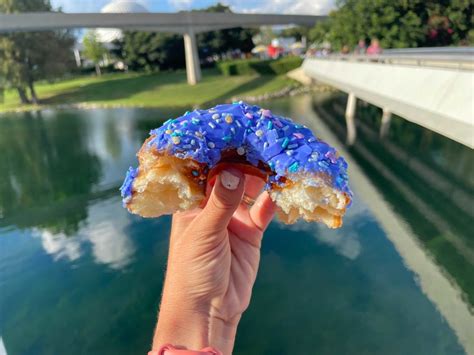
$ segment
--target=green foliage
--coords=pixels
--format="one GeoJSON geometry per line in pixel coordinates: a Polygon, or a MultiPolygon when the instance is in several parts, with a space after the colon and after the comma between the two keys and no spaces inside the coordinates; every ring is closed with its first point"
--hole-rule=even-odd
{"type": "Polygon", "coordinates": [[[470,0],[445,0],[443,1],[431,1],[427,7],[427,11],[428,17],[426,23],[427,45],[461,45],[474,44],[474,2],[470,0]]]}
{"type": "Polygon", "coordinates": [[[24,65],[22,60],[24,56],[20,48],[16,47],[18,43],[25,42],[24,36],[12,35],[0,35],[0,76],[2,79],[2,83],[8,87],[13,87],[17,88],[21,87],[26,88],[27,84],[27,77],[26,66],[24,65]]]}
{"type": "MultiPolygon", "coordinates": [[[[31,98],[34,102],[38,101],[34,89],[34,82],[41,79],[50,79],[59,76],[69,69],[72,63],[72,53],[71,49],[74,43],[74,38],[68,31],[45,31],[41,32],[9,33],[0,35],[0,71],[1,85],[16,88],[24,103],[29,101],[26,92],[28,87],[30,90],[31,98]]],[[[52,11],[49,0],[0,0],[0,12],[11,13],[26,11],[52,11]]]]}
{"type": "Polygon", "coordinates": [[[336,50],[340,49],[345,45],[355,45],[359,39],[378,38],[383,48],[402,48],[413,47],[467,44],[474,39],[474,33],[470,33],[472,29],[474,4],[471,0],[444,0],[440,1],[406,0],[346,0],[338,2],[338,9],[330,13],[329,18],[326,22],[319,22],[310,32],[310,39],[318,43],[329,41],[336,50]]]}
{"type": "Polygon", "coordinates": [[[100,62],[103,58],[103,57],[107,52],[107,50],[102,43],[98,41],[97,36],[95,31],[88,31],[83,39],[83,47],[84,45],[83,53],[86,58],[96,63],[100,62]]]}
{"type": "Polygon", "coordinates": [[[92,61],[95,65],[97,75],[101,75],[100,65],[99,64],[103,59],[108,52],[104,45],[98,41],[96,32],[92,30],[87,32],[83,39],[83,55],[88,59],[92,61]]]}
{"type": "Polygon", "coordinates": [[[272,70],[274,74],[285,74],[290,71],[299,67],[302,65],[302,58],[294,56],[290,56],[282,58],[281,58],[270,62],[269,65],[272,70]]]}
{"type": "Polygon", "coordinates": [[[34,114],[27,114],[23,117],[4,117],[0,126],[0,148],[2,155],[0,162],[0,169],[7,178],[0,179],[0,208],[4,218],[12,218],[20,227],[29,227],[33,225],[45,227],[53,233],[61,233],[72,234],[78,230],[80,221],[87,217],[87,200],[80,198],[74,199],[74,209],[70,209],[72,194],[81,196],[90,192],[94,183],[100,178],[100,161],[87,147],[88,143],[84,132],[86,128],[83,121],[66,117],[44,117],[40,111],[34,114]],[[50,207],[50,213],[39,213],[35,219],[33,211],[44,211],[45,205],[50,207]]]}
{"type": "MultiPolygon", "coordinates": [[[[162,70],[173,70],[185,67],[185,57],[183,39],[181,35],[159,33],[143,32],[125,32],[123,38],[115,43],[117,48],[113,52],[116,56],[124,61],[131,70],[151,72],[162,70]]],[[[245,52],[250,52],[253,47],[252,38],[253,31],[240,28],[236,28],[217,31],[213,31],[197,34],[197,43],[201,58],[229,51],[235,49],[239,49],[245,52]]],[[[219,4],[199,11],[214,12],[231,12],[229,7],[219,4]]]]}
{"type": "Polygon", "coordinates": [[[331,29],[331,23],[328,19],[328,21],[319,22],[309,31],[308,36],[311,41],[317,44],[320,44],[326,41],[329,41],[329,32],[331,29]]]}
{"type": "MultiPolygon", "coordinates": [[[[238,27],[236,28],[204,32],[197,35],[197,42],[199,50],[201,56],[209,56],[224,53],[230,50],[239,49],[243,52],[246,53],[250,52],[253,47],[252,37],[255,33],[254,30],[238,27]]],[[[218,3],[215,5],[199,11],[215,13],[232,13],[230,7],[218,3]]]]}
{"type": "Polygon", "coordinates": [[[291,70],[298,68],[302,63],[302,59],[298,57],[286,57],[276,60],[259,60],[255,59],[247,60],[236,60],[220,62],[218,63],[218,67],[222,74],[227,76],[240,75],[247,75],[254,74],[267,75],[284,74],[291,70]]]}
{"type": "Polygon", "coordinates": [[[11,13],[22,12],[43,11],[51,11],[51,5],[49,0],[0,0],[0,13],[11,13]]]}
{"type": "Polygon", "coordinates": [[[115,43],[117,48],[112,52],[124,61],[128,66],[130,70],[151,72],[153,71],[174,69],[183,68],[185,65],[185,60],[183,40],[181,36],[170,34],[146,32],[125,32],[123,38],[115,43]]]}

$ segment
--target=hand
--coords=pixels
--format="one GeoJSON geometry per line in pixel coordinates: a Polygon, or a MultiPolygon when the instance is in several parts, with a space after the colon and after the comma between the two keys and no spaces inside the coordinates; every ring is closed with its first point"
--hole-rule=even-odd
{"type": "Polygon", "coordinates": [[[158,324],[154,340],[154,349],[166,343],[184,346],[190,349],[199,349],[206,346],[214,346],[225,353],[231,353],[238,323],[242,314],[248,307],[260,260],[260,249],[263,233],[274,215],[275,206],[266,192],[259,194],[264,184],[262,180],[252,176],[246,176],[238,170],[230,169],[220,173],[204,208],[182,213],[176,213],[173,217],[167,272],[158,324]],[[252,208],[241,202],[244,191],[250,198],[257,198],[252,208]]]}

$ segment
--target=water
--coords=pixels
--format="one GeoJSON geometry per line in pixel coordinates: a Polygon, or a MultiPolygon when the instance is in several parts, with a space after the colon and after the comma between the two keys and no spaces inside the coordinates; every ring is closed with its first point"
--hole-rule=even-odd
{"type": "MultiPolygon", "coordinates": [[[[260,269],[250,307],[241,320],[234,354],[462,354],[473,350],[472,340],[474,292],[473,239],[469,229],[473,192],[473,152],[437,135],[426,142],[419,138],[427,134],[416,127],[396,122],[388,145],[371,136],[377,112],[361,106],[365,135],[347,154],[355,200],[345,219],[343,228],[334,232],[316,224],[301,223],[288,227],[273,221],[265,235],[260,269]],[[410,144],[399,137],[414,136],[410,144]],[[403,159],[408,148],[411,159],[403,159]]],[[[185,110],[168,111],[133,109],[97,110],[51,111],[3,115],[0,119],[0,336],[8,354],[144,354],[149,349],[166,263],[170,218],[146,219],[130,215],[122,208],[117,189],[128,166],[136,164],[135,153],[150,129],[185,110]]],[[[303,119],[318,126],[317,132],[330,142],[343,126],[340,99],[314,104],[331,128],[330,132],[315,118],[310,96],[277,100],[265,104],[275,112],[303,119]]]]}

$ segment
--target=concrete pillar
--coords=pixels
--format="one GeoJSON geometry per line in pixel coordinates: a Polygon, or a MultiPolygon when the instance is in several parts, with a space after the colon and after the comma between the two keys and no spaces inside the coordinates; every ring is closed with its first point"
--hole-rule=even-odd
{"type": "Polygon", "coordinates": [[[347,129],[347,133],[346,144],[351,145],[353,145],[355,141],[356,137],[355,115],[357,98],[356,97],[354,93],[349,93],[348,98],[345,115],[347,129]]]}
{"type": "Polygon", "coordinates": [[[384,108],[383,111],[381,123],[380,132],[380,138],[385,138],[388,133],[390,125],[392,113],[386,108],[384,108]]]}
{"type": "Polygon", "coordinates": [[[76,48],[75,50],[74,48],[74,53],[76,65],[77,67],[81,67],[82,63],[81,60],[80,51],[76,48]]]}
{"type": "Polygon", "coordinates": [[[185,54],[186,66],[187,80],[189,85],[194,85],[201,80],[201,74],[200,65],[197,47],[196,41],[196,37],[194,31],[190,28],[184,35],[184,40],[185,54]]]}

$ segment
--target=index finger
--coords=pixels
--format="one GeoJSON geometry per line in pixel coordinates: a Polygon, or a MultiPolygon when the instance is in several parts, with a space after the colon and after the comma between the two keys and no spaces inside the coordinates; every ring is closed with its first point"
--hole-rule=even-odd
{"type": "Polygon", "coordinates": [[[251,175],[246,175],[246,180],[244,193],[249,197],[253,199],[256,199],[260,194],[265,184],[265,182],[262,178],[251,175]]]}
{"type": "Polygon", "coordinates": [[[250,218],[257,229],[259,229],[263,233],[271,221],[277,209],[276,204],[272,200],[270,196],[267,191],[263,191],[257,199],[254,205],[251,207],[249,212],[250,218]]]}

